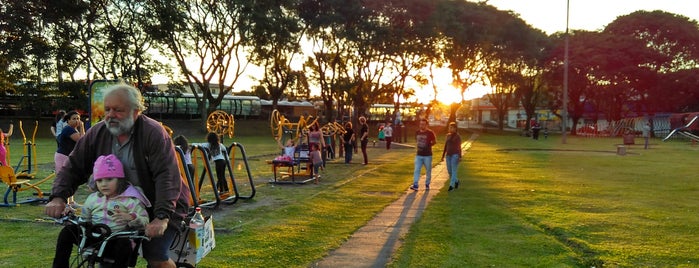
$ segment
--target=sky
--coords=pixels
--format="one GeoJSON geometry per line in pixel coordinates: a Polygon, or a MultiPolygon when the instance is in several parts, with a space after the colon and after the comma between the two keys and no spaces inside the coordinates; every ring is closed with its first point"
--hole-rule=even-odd
{"type": "MultiPolygon", "coordinates": [[[[569,0],[569,17],[568,25],[569,29],[597,31],[602,29],[608,24],[614,21],[617,17],[629,14],[639,10],[653,11],[660,10],[685,16],[699,22],[699,1],[695,0],[569,0]]],[[[543,30],[547,34],[552,34],[556,32],[564,32],[566,28],[566,10],[567,0],[489,0],[487,3],[501,10],[509,10],[519,15],[522,19],[533,27],[543,30]]],[[[441,78],[437,83],[440,90],[437,96],[438,100],[445,103],[460,100],[460,92],[451,86],[451,79],[448,72],[443,75],[436,76],[441,78]]],[[[477,98],[488,92],[488,87],[478,85],[468,89],[464,97],[468,99],[477,98]]],[[[431,88],[428,86],[419,93],[418,101],[431,100],[433,95],[431,88]]],[[[481,2],[476,0],[472,2],[481,2]]]]}
{"type": "MultiPolygon", "coordinates": [[[[699,1],[693,0],[569,0],[569,29],[600,30],[620,16],[629,14],[639,10],[644,10],[648,11],[659,10],[681,15],[699,21],[699,1]]],[[[542,30],[548,34],[560,31],[565,31],[566,21],[566,6],[567,0],[489,0],[487,3],[501,10],[510,10],[520,15],[522,19],[534,27],[542,30]]]]}
{"type": "MultiPolygon", "coordinates": [[[[639,10],[645,10],[649,11],[660,10],[685,16],[699,22],[699,0],[489,0],[487,3],[501,10],[509,10],[519,15],[522,19],[533,27],[543,30],[547,34],[566,31],[566,5],[569,1],[569,20],[568,25],[569,29],[578,29],[595,31],[600,30],[613,21],[619,16],[626,15],[639,10]]],[[[442,70],[435,74],[439,91],[436,98],[445,103],[460,101],[459,91],[453,88],[449,70],[442,70]]],[[[488,87],[477,85],[466,91],[465,100],[479,97],[488,92],[488,87]]],[[[427,102],[434,98],[431,84],[421,89],[417,89],[418,101],[427,102]]],[[[248,90],[253,82],[246,76],[236,85],[236,89],[248,90]]],[[[260,73],[253,67],[248,67],[248,73],[260,73]]],[[[474,2],[478,2],[483,0],[469,0],[474,2]]]]}

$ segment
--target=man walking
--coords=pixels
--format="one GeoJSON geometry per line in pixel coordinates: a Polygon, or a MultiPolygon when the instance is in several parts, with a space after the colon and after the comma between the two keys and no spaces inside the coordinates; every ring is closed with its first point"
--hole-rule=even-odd
{"type": "Polygon", "coordinates": [[[414,178],[413,183],[410,187],[411,190],[417,191],[419,187],[418,184],[422,167],[424,164],[426,172],[425,187],[428,191],[431,182],[432,160],[432,148],[436,143],[436,137],[433,131],[429,129],[427,119],[422,118],[419,123],[419,129],[416,133],[417,152],[414,163],[414,178]]]}

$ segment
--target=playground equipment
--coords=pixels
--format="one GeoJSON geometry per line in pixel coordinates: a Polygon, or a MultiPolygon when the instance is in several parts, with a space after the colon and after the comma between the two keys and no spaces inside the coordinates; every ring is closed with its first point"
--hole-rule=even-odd
{"type": "MultiPolygon", "coordinates": [[[[234,142],[227,148],[228,154],[224,155],[226,164],[224,179],[228,185],[228,191],[222,192],[218,192],[217,181],[214,175],[208,149],[193,144],[191,154],[194,170],[191,174],[184,163],[184,153],[181,148],[177,147],[178,162],[180,170],[190,187],[192,198],[190,201],[197,206],[209,208],[215,208],[219,207],[221,203],[228,204],[232,204],[236,203],[238,199],[250,199],[254,197],[256,191],[249,166],[246,153],[242,144],[234,142]],[[249,196],[241,196],[239,192],[239,187],[236,182],[234,168],[236,165],[236,151],[234,147],[239,148],[241,153],[241,158],[243,162],[238,164],[238,169],[242,169],[244,163],[247,174],[250,190],[249,196]]],[[[218,110],[211,113],[207,119],[207,130],[220,136],[227,135],[232,138],[234,134],[234,121],[233,116],[229,115],[222,111],[218,110]]]]}
{"type": "Polygon", "coordinates": [[[308,127],[318,122],[318,118],[311,116],[304,116],[302,115],[297,123],[292,123],[283,115],[279,111],[275,109],[272,113],[270,117],[270,126],[272,133],[273,138],[283,137],[284,134],[292,134],[291,138],[296,139],[308,132],[308,127]]]}
{"type": "Polygon", "coordinates": [[[207,118],[206,125],[207,131],[215,133],[221,137],[225,135],[229,136],[231,139],[234,135],[234,119],[233,115],[230,115],[225,112],[220,110],[216,110],[210,114],[207,118]]]}
{"type": "Polygon", "coordinates": [[[234,195],[240,199],[251,199],[256,195],[256,191],[251,173],[249,166],[247,155],[243,145],[234,141],[228,148],[229,155],[227,157],[227,168],[231,177],[233,184],[234,195]],[[232,168],[237,166],[239,171],[244,164],[248,180],[248,184],[250,188],[249,195],[245,196],[241,196],[239,192],[239,187],[235,183],[234,168],[232,168]],[[242,163],[236,164],[236,150],[233,148],[236,147],[240,150],[242,163]]]}
{"type": "MultiPolygon", "coordinates": [[[[345,128],[341,124],[337,122],[330,122],[320,128],[322,132],[325,140],[326,145],[330,145],[326,153],[323,157],[335,158],[335,152],[336,140],[338,140],[337,136],[345,135],[346,131],[345,128]]],[[[340,151],[342,151],[343,146],[340,144],[340,151]]],[[[341,140],[340,136],[339,140],[341,140]]]]}
{"type": "Polygon", "coordinates": [[[174,131],[169,127],[161,122],[160,125],[161,123],[161,125],[171,138],[173,135],[174,131]]]}
{"type": "Polygon", "coordinates": [[[222,200],[217,188],[217,184],[209,159],[209,154],[207,149],[196,145],[191,146],[191,153],[192,163],[194,167],[194,171],[191,178],[190,188],[194,192],[193,196],[194,202],[201,207],[210,208],[218,208],[222,200]],[[206,190],[204,181],[208,181],[208,186],[206,190]],[[201,174],[198,177],[197,174],[201,174]]]}
{"type": "Polygon", "coordinates": [[[34,177],[33,169],[36,169],[36,163],[35,159],[36,153],[35,137],[38,129],[38,121],[35,121],[35,125],[33,133],[31,140],[28,140],[23,129],[23,122],[19,120],[19,128],[23,138],[24,150],[24,155],[20,159],[15,168],[14,171],[19,176],[25,175],[34,177]],[[21,167],[25,168],[20,171],[21,167]]]}
{"type": "Polygon", "coordinates": [[[0,166],[0,178],[8,187],[4,195],[3,202],[0,207],[8,207],[15,206],[19,204],[48,201],[44,198],[44,194],[38,186],[45,181],[54,177],[55,173],[50,174],[49,176],[34,184],[30,183],[30,179],[24,174],[19,177],[15,174],[12,168],[8,166],[0,166]],[[17,193],[26,190],[35,190],[38,198],[27,199],[21,202],[17,202],[17,193]],[[8,202],[9,193],[12,193],[12,202],[8,202]]]}
{"type": "Polygon", "coordinates": [[[345,133],[346,131],[343,126],[339,123],[335,122],[330,122],[325,125],[321,127],[321,131],[322,131],[324,136],[328,136],[341,135],[345,133]]]}
{"type": "Polygon", "coordinates": [[[685,125],[674,129],[662,140],[665,141],[670,138],[675,134],[679,134],[691,139],[694,143],[695,142],[699,141],[699,136],[696,135],[690,132],[689,130],[696,121],[697,123],[697,118],[699,118],[699,115],[696,115],[685,125]]]}
{"type": "MultiPolygon", "coordinates": [[[[38,122],[35,120],[35,126],[31,140],[28,140],[23,129],[23,123],[19,120],[19,125],[20,131],[23,137],[24,147],[24,154],[20,159],[18,163],[14,169],[8,166],[0,166],[0,178],[8,187],[4,195],[3,203],[0,206],[5,207],[15,206],[19,204],[37,202],[45,202],[44,194],[38,186],[56,176],[54,171],[46,177],[33,184],[29,182],[36,177],[36,149],[35,138],[38,128],[38,122]],[[37,198],[31,198],[17,203],[17,193],[26,190],[35,190],[37,198]],[[9,193],[12,193],[12,202],[8,202],[9,193]]],[[[8,157],[9,159],[9,150],[8,157]]]]}
{"type": "Polygon", "coordinates": [[[187,167],[185,161],[185,154],[182,148],[176,146],[175,148],[178,166],[181,175],[182,175],[181,179],[185,181],[185,182],[189,187],[190,193],[189,200],[192,207],[199,207],[199,201],[195,198],[197,195],[193,178],[194,174],[191,174],[189,169],[187,167]]]}
{"type": "Polygon", "coordinates": [[[292,161],[278,160],[269,160],[268,163],[272,165],[273,179],[269,183],[278,184],[285,184],[289,183],[296,184],[304,184],[316,180],[311,176],[310,153],[308,145],[304,144],[296,146],[296,147],[292,161]],[[286,168],[286,171],[280,171],[285,168],[286,168]],[[301,173],[303,169],[305,172],[301,173]]]}

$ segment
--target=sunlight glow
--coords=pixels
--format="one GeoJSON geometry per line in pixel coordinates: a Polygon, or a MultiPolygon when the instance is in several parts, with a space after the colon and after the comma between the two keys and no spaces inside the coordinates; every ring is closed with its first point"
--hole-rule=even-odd
{"type": "MultiPolygon", "coordinates": [[[[434,78],[437,91],[436,100],[443,104],[447,104],[458,103],[462,101],[460,89],[454,87],[453,84],[450,70],[446,68],[442,68],[434,71],[434,78]]],[[[481,97],[486,94],[492,92],[492,89],[486,86],[479,84],[474,84],[468,88],[464,94],[463,100],[466,101],[481,97]]],[[[422,87],[416,90],[416,102],[424,104],[428,103],[434,99],[434,91],[431,84],[422,87]]]]}

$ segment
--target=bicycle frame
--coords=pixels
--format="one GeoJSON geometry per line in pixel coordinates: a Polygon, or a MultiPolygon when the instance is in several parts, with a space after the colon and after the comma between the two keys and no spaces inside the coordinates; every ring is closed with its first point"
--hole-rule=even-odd
{"type": "Polygon", "coordinates": [[[140,241],[151,239],[145,235],[143,230],[120,231],[112,233],[108,226],[103,224],[96,224],[92,226],[90,222],[86,222],[73,214],[70,214],[56,221],[64,225],[75,225],[79,227],[81,234],[81,239],[78,245],[78,253],[71,266],[78,267],[86,267],[91,268],[98,264],[105,264],[104,254],[108,242],[118,239],[131,239],[135,241],[140,245],[140,241]],[[97,239],[98,241],[89,246],[87,244],[90,237],[97,239]],[[96,228],[100,233],[93,233],[96,228]]]}

